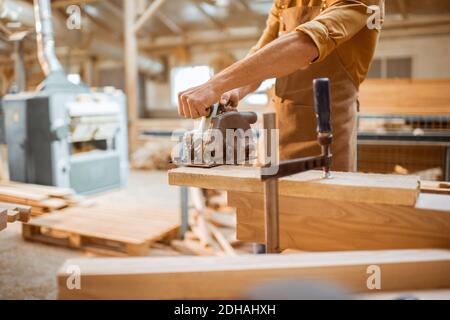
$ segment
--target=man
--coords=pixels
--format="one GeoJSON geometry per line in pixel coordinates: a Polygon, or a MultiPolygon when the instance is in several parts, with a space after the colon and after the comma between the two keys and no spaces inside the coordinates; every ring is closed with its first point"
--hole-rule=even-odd
{"type": "Polygon", "coordinates": [[[258,88],[262,80],[277,77],[275,103],[280,133],[280,156],[282,160],[318,154],[321,150],[316,141],[316,122],[313,105],[312,82],[314,78],[325,77],[330,78],[332,105],[332,119],[334,142],[332,147],[333,157],[333,171],[356,171],[356,118],[358,106],[358,87],[367,75],[380,32],[369,19],[374,11],[368,6],[381,4],[382,0],[276,0],[269,15],[266,28],[257,44],[246,58],[232,65],[203,85],[192,88],[179,94],[179,113],[185,117],[196,118],[207,114],[209,106],[219,101],[223,104],[230,104],[232,108],[236,108],[239,100],[258,88]]]}

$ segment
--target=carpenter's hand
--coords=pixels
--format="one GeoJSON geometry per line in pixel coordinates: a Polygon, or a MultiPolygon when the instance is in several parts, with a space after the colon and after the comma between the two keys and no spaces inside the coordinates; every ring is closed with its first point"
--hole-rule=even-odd
{"type": "Polygon", "coordinates": [[[222,105],[226,106],[226,111],[236,111],[240,98],[240,91],[238,88],[227,92],[222,95],[220,102],[222,105]]]}
{"type": "Polygon", "coordinates": [[[219,100],[220,94],[214,91],[208,83],[195,87],[194,87],[178,94],[178,99],[179,103],[178,108],[179,114],[187,118],[193,118],[193,119],[208,115],[210,107],[219,100]]]}

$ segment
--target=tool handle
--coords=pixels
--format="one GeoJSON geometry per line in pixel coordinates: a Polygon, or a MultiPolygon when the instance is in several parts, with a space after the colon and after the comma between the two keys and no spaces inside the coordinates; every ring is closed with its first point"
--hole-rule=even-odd
{"type": "Polygon", "coordinates": [[[330,95],[329,78],[318,78],[313,81],[314,96],[315,106],[315,110],[317,118],[317,131],[320,133],[332,133],[331,123],[330,121],[331,119],[330,95]]]}
{"type": "Polygon", "coordinates": [[[240,112],[240,115],[250,124],[255,124],[257,121],[257,114],[254,112],[249,111],[245,112],[240,112]]]}

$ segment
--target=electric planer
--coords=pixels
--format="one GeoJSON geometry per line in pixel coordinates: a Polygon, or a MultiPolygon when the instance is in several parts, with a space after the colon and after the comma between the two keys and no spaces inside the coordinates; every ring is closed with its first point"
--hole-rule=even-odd
{"type": "Polygon", "coordinates": [[[182,166],[188,166],[203,167],[207,168],[226,164],[229,165],[235,165],[248,164],[256,158],[256,142],[251,126],[257,122],[257,113],[251,112],[226,111],[226,106],[219,104],[215,104],[209,108],[210,110],[209,115],[202,118],[198,129],[184,133],[179,151],[179,155],[174,161],[175,164],[182,166]]]}

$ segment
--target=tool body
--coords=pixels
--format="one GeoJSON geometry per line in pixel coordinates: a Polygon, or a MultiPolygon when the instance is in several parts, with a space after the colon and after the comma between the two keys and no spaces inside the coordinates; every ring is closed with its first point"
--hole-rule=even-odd
{"type": "MultiPolygon", "coordinates": [[[[325,78],[320,78],[313,81],[314,93],[315,109],[317,120],[318,143],[320,144],[322,151],[320,155],[289,160],[266,164],[261,170],[260,180],[264,182],[264,186],[266,245],[266,253],[279,253],[280,249],[279,224],[278,191],[278,179],[302,172],[318,168],[322,168],[324,172],[324,178],[329,178],[332,161],[331,145],[333,140],[331,122],[331,114],[329,80],[325,78]]],[[[266,115],[264,125],[265,129],[270,130],[274,129],[275,114],[266,115]]],[[[273,148],[269,144],[265,144],[266,154],[273,148]]]]}
{"type": "Polygon", "coordinates": [[[186,133],[183,138],[180,158],[175,162],[179,165],[202,167],[212,167],[225,164],[232,165],[241,164],[245,164],[250,161],[252,148],[256,148],[251,125],[257,122],[257,115],[253,112],[225,112],[225,106],[220,104],[216,104],[211,107],[209,116],[202,118],[200,125],[198,129],[186,133]]]}

